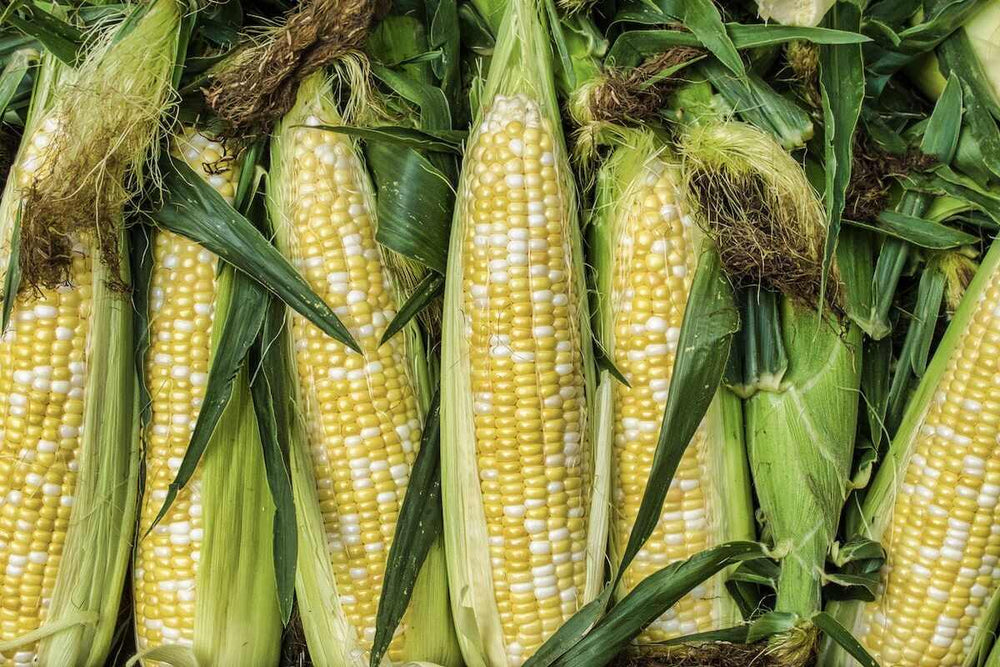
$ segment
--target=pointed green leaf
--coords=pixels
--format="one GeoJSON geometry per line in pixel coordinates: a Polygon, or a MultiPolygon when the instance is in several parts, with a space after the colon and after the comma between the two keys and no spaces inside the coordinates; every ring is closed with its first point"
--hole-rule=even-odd
{"type": "Polygon", "coordinates": [[[430,270],[417,285],[387,327],[380,341],[381,346],[406,326],[413,317],[417,315],[430,303],[444,293],[445,277],[430,270]]]}
{"type": "Polygon", "coordinates": [[[949,77],[944,90],[938,100],[933,111],[921,142],[921,150],[924,154],[932,156],[939,162],[946,164],[950,163],[957,149],[962,128],[963,98],[961,83],[953,72],[949,77]]]}
{"type": "Polygon", "coordinates": [[[440,452],[440,414],[439,395],[435,393],[428,412],[420,445],[400,511],[387,563],[377,614],[375,635],[369,663],[372,667],[378,667],[406,610],[422,565],[435,540],[441,534],[443,523],[441,504],[440,452]]]}
{"type": "MultiPolygon", "coordinates": [[[[821,295],[825,294],[826,284],[834,258],[853,164],[854,135],[865,94],[865,79],[861,47],[857,45],[828,45],[820,47],[820,83],[824,120],[824,146],[826,179],[824,197],[827,219],[827,235],[824,248],[821,288],[821,295]]],[[[861,25],[861,11],[859,7],[847,2],[837,2],[828,12],[824,20],[826,27],[859,32],[861,25]]]]}
{"type": "Polygon", "coordinates": [[[199,177],[182,161],[167,157],[163,170],[165,199],[161,208],[150,215],[160,226],[200,244],[250,276],[327,334],[356,351],[361,351],[350,333],[320,296],[316,295],[308,284],[281,253],[244,217],[238,213],[210,186],[199,177]]]}
{"type": "Polygon", "coordinates": [[[829,637],[833,640],[852,656],[863,667],[879,667],[878,663],[865,649],[858,640],[853,637],[850,632],[831,615],[826,612],[820,612],[811,618],[812,623],[818,627],[829,637]]]}

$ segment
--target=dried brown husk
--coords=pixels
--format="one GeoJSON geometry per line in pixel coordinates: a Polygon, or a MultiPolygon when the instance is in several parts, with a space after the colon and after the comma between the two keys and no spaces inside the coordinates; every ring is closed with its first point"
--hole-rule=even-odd
{"type": "Polygon", "coordinates": [[[289,14],[283,25],[270,32],[265,39],[244,49],[216,74],[210,87],[204,91],[209,106],[230,125],[233,134],[247,135],[267,132],[274,123],[292,108],[299,83],[310,74],[360,49],[364,43],[375,18],[382,9],[384,0],[307,0],[295,11],[289,14]]]}

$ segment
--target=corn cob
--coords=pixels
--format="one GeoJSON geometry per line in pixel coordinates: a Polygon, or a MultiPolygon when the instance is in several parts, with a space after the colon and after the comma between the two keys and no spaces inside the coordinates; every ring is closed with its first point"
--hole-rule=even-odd
{"type": "MultiPolygon", "coordinates": [[[[427,392],[423,354],[413,328],[379,346],[380,339],[399,308],[393,283],[376,242],[372,186],[351,139],[313,126],[343,124],[324,78],[319,73],[302,82],[294,108],[281,120],[273,146],[270,203],[280,247],[350,330],[364,353],[354,353],[296,314],[291,323],[298,399],[309,449],[293,453],[301,539],[298,600],[310,649],[316,664],[359,665],[372,644],[382,581],[397,519],[420,441],[427,392]]],[[[432,551],[388,654],[391,660],[424,660],[451,665],[457,656],[448,613],[442,553],[432,551]]]]}
{"type": "MultiPolygon", "coordinates": [[[[15,299],[8,328],[0,340],[0,399],[5,407],[2,445],[0,449],[0,571],[4,572],[0,592],[0,665],[102,664],[110,644],[129,551],[138,468],[138,400],[132,355],[131,311],[126,299],[108,286],[110,276],[104,263],[94,259],[95,244],[88,235],[73,235],[66,282],[21,296],[12,293],[5,298],[15,299]]],[[[0,234],[5,273],[25,194],[52,165],[51,147],[64,130],[59,99],[73,77],[48,54],[42,60],[23,141],[0,203],[0,234]]],[[[123,264],[120,278],[128,280],[128,266],[123,264]]]]}
{"type": "MultiPolygon", "coordinates": [[[[998,343],[1000,339],[1000,244],[994,243],[980,268],[907,409],[904,420],[865,499],[862,511],[866,535],[881,541],[888,555],[874,603],[841,603],[833,609],[883,666],[962,665],[977,633],[977,627],[1000,580],[1000,509],[1000,459],[995,452],[1000,430],[996,414],[998,343]]],[[[825,658],[831,665],[855,664],[848,656],[832,648],[825,658]]]]}
{"type": "MultiPolygon", "coordinates": [[[[649,133],[632,131],[600,170],[593,231],[599,295],[606,295],[600,304],[603,344],[631,386],[622,385],[610,377],[601,380],[611,384],[613,396],[612,414],[601,414],[599,429],[613,437],[613,480],[612,553],[621,553],[636,519],[649,474],[667,398],[679,334],[701,237],[681,198],[679,170],[649,133]]],[[[739,400],[730,392],[722,389],[681,460],[662,508],[660,522],[623,577],[624,594],[657,570],[728,540],[753,539],[753,521],[748,472],[742,438],[742,414],[739,400]]],[[[698,587],[637,637],[640,643],[657,642],[693,633],[729,627],[741,621],[739,610],[724,589],[721,575],[698,587]]]]}
{"type": "Polygon", "coordinates": [[[571,615],[596,594],[600,584],[608,502],[605,488],[595,488],[594,472],[606,469],[607,461],[592,452],[593,367],[575,195],[555,103],[549,50],[536,4],[526,0],[509,3],[482,99],[484,103],[468,145],[453,223],[446,291],[442,373],[442,483],[453,610],[465,659],[469,665],[520,665],[571,615]]]}
{"type": "MultiPolygon", "coordinates": [[[[205,393],[215,337],[217,306],[224,308],[231,273],[217,274],[217,258],[190,240],[162,230],[155,235],[150,305],[149,346],[146,359],[146,380],[150,398],[151,419],[145,455],[145,484],[134,573],[134,590],[137,644],[140,654],[154,655],[158,646],[188,647],[202,664],[271,664],[277,659],[280,632],[270,544],[272,515],[254,415],[244,371],[240,374],[229,405],[193,478],[174,500],[168,513],[152,527],[184,457],[205,393]]],[[[240,172],[220,144],[189,128],[175,138],[172,150],[231,204],[240,172]]]]}

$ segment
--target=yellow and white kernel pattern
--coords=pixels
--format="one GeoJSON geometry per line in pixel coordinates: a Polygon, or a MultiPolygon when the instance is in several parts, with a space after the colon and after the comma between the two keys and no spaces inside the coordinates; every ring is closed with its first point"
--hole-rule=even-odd
{"type": "MultiPolygon", "coordinates": [[[[289,202],[286,211],[293,262],[354,336],[364,354],[353,352],[297,314],[292,321],[300,389],[305,405],[313,468],[339,599],[364,648],[369,648],[374,638],[375,619],[387,558],[401,505],[421,436],[422,425],[413,380],[409,375],[404,336],[399,334],[380,346],[379,341],[397,311],[396,299],[376,241],[367,175],[351,141],[342,135],[308,127],[289,128],[291,164],[287,168],[289,202]]],[[[390,649],[391,659],[400,659],[408,623],[405,616],[390,649]]],[[[306,126],[340,123],[318,108],[306,120],[306,126]]]]}
{"type": "MultiPolygon", "coordinates": [[[[216,292],[217,257],[190,240],[164,230],[156,232],[150,293],[149,347],[145,362],[145,377],[150,396],[151,421],[145,437],[145,482],[133,579],[138,650],[169,644],[192,645],[194,638],[196,576],[203,539],[200,468],[176,498],[160,523],[146,536],[167,495],[168,485],[174,480],[191,437],[205,392],[210,365],[212,327],[216,292]]],[[[173,151],[230,202],[234,198],[239,171],[219,143],[190,128],[174,138],[173,151]]]]}
{"type": "MultiPolygon", "coordinates": [[[[637,190],[630,196],[614,241],[614,266],[611,305],[613,315],[614,361],[632,386],[616,385],[614,407],[614,536],[622,549],[635,522],[652,464],[670,384],[684,312],[696,262],[691,231],[692,218],[683,211],[677,185],[681,180],[677,168],[655,158],[645,167],[637,190]]],[[[709,527],[711,509],[702,485],[710,483],[705,464],[707,441],[704,427],[699,429],[683,456],[668,491],[657,526],[625,574],[624,583],[628,591],[650,575],[674,561],[686,559],[712,545],[709,527]]],[[[716,578],[694,589],[639,636],[639,641],[658,641],[717,628],[720,621],[713,598],[721,594],[716,578]]]]}
{"type": "Polygon", "coordinates": [[[533,100],[520,96],[495,98],[469,151],[462,215],[467,222],[463,242],[463,296],[473,396],[478,469],[488,531],[493,583],[510,666],[520,665],[579,607],[586,581],[586,512],[588,501],[583,363],[578,316],[586,295],[578,293],[573,274],[569,202],[558,167],[554,131],[533,100]]]}
{"type": "Polygon", "coordinates": [[[1000,506],[1000,272],[991,278],[975,308],[969,325],[939,381],[929,409],[915,437],[912,455],[906,466],[890,520],[882,539],[888,554],[877,599],[865,606],[860,636],[879,663],[888,667],[962,665],[981,616],[1000,579],[1000,506]]]}
{"type": "MultiPolygon", "coordinates": [[[[69,284],[18,299],[13,309],[9,327],[0,340],[0,408],[3,412],[0,428],[0,621],[0,642],[14,639],[38,628],[45,620],[59,567],[74,502],[83,423],[88,345],[92,307],[92,266],[89,251],[80,243],[75,244],[69,284]]],[[[57,120],[49,119],[33,134],[11,176],[17,180],[7,187],[7,197],[29,188],[46,163],[45,152],[61,127],[57,120]]],[[[15,666],[35,664],[37,644],[30,643],[0,655],[0,665],[15,666]]]]}

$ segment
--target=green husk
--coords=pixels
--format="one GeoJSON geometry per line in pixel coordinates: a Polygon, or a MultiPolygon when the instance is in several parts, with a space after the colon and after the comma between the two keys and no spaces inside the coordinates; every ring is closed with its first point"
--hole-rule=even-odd
{"type": "MultiPolygon", "coordinates": [[[[1000,260],[1000,244],[995,240],[967,289],[965,295],[908,405],[901,424],[877,473],[867,492],[860,512],[848,516],[847,534],[881,540],[893,514],[897,494],[913,454],[915,442],[929,410],[939,391],[939,384],[954,356],[964,342],[973,317],[982,304],[984,293],[995,281],[1000,260]]],[[[827,609],[846,627],[857,633],[860,628],[863,602],[850,601],[833,603],[827,609]]],[[[832,667],[846,667],[852,662],[834,645],[825,645],[823,649],[823,664],[832,667]]]]}
{"type": "MultiPolygon", "coordinates": [[[[133,333],[131,308],[127,299],[108,285],[112,276],[103,262],[93,262],[92,307],[87,353],[87,377],[84,393],[84,423],[76,459],[79,465],[73,509],[46,621],[34,632],[0,642],[0,652],[36,644],[39,664],[103,666],[117,625],[117,611],[130,553],[138,486],[139,440],[138,384],[132,354],[133,333]]],[[[42,59],[25,130],[29,138],[65,92],[70,73],[47,53],[42,59]]],[[[4,272],[10,269],[7,256],[24,198],[13,177],[6,184],[0,209],[0,235],[4,252],[2,260],[4,272]]],[[[130,279],[126,253],[116,257],[123,281],[130,279]]],[[[15,313],[22,307],[32,307],[19,298],[12,307],[15,313]]],[[[23,142],[14,170],[25,157],[23,142]]]]}
{"type": "MultiPolygon", "coordinates": [[[[597,285],[596,302],[596,328],[601,346],[607,355],[613,357],[615,351],[613,285],[618,262],[628,262],[628,258],[620,253],[620,240],[630,222],[628,215],[650,169],[669,169],[680,175],[679,166],[669,154],[663,141],[649,131],[635,130],[623,134],[623,143],[617,146],[598,174],[596,201],[591,223],[591,246],[597,285]]],[[[750,482],[743,439],[743,417],[741,403],[732,392],[720,388],[702,424],[704,432],[704,488],[708,510],[709,548],[728,541],[753,540],[755,535],[750,482]]],[[[612,449],[614,418],[614,394],[627,389],[605,371],[601,376],[598,391],[597,432],[608,444],[603,446],[612,449]]],[[[727,573],[721,573],[710,580],[708,598],[713,599],[718,625],[710,629],[717,630],[735,625],[743,621],[739,608],[723,586],[727,573]]],[[[611,561],[614,566],[620,563],[625,544],[619,543],[617,531],[612,530],[610,541],[611,561]]],[[[697,257],[703,236],[697,228],[692,228],[690,252],[697,257]]],[[[622,598],[628,591],[621,585],[617,597],[622,598]]],[[[616,461],[612,456],[612,476],[616,461]]]]}
{"type": "MultiPolygon", "coordinates": [[[[229,401],[212,435],[200,462],[201,500],[204,516],[204,536],[197,568],[193,647],[163,644],[140,652],[133,660],[155,660],[157,654],[168,650],[173,660],[188,660],[192,665],[273,664],[278,660],[281,644],[281,623],[274,572],[272,545],[274,506],[267,483],[260,431],[250,392],[248,367],[244,364],[238,371],[229,401]]],[[[241,296],[243,289],[261,289],[229,265],[223,265],[217,281],[216,314],[212,329],[212,355],[218,350],[226,324],[236,308],[257,306],[241,296]]]]}
{"type": "Polygon", "coordinates": [[[174,65],[180,51],[180,25],[186,6],[182,0],[158,0],[137,8],[115,29],[101,33],[86,59],[73,74],[73,85],[62,88],[44,117],[54,126],[46,157],[23,194],[21,268],[25,286],[52,288],[65,281],[72,263],[72,235],[91,234],[109,271],[108,278],[122,288],[119,266],[120,261],[121,211],[129,200],[143,188],[143,171],[157,147],[163,113],[169,108],[174,65]]]}
{"type": "MultiPolygon", "coordinates": [[[[746,402],[747,441],[749,457],[764,522],[776,549],[784,552],[777,587],[776,611],[796,613],[804,621],[820,609],[822,576],[827,553],[836,536],[840,513],[848,493],[858,408],[862,348],[860,329],[850,323],[845,328],[831,317],[818,315],[814,309],[799,305],[786,298],[782,307],[783,336],[790,363],[778,392],[760,391],[746,402]]],[[[784,664],[800,664],[812,652],[814,635],[802,630],[777,642],[784,664]]]]}
{"type": "MultiPolygon", "coordinates": [[[[463,241],[468,221],[463,213],[470,174],[467,169],[462,175],[452,229],[445,295],[442,364],[442,493],[453,612],[464,659],[469,667],[507,664],[508,659],[494,593],[485,518],[477,466],[468,344],[464,334],[463,271],[463,241]]],[[[488,76],[478,99],[480,104],[467,147],[478,144],[480,122],[498,96],[524,95],[536,103],[553,132],[556,172],[562,179],[575,294],[585,296],[584,264],[575,190],[561,131],[561,121],[555,91],[551,49],[546,26],[546,9],[539,0],[509,0],[500,29],[488,76]]],[[[594,441],[594,419],[587,419],[584,448],[594,474],[588,516],[587,580],[578,603],[585,604],[595,597],[601,588],[608,515],[608,452],[601,441],[594,441]]],[[[577,328],[583,356],[586,394],[585,415],[592,416],[595,397],[594,360],[588,311],[584,301],[570,325],[577,328]]]]}
{"type": "MultiPolygon", "coordinates": [[[[303,413],[305,398],[300,392],[290,334],[282,345],[290,362],[285,385],[293,388],[293,423],[287,425],[293,435],[290,457],[299,539],[296,589],[300,615],[313,663],[320,666],[343,667],[368,667],[368,649],[358,640],[359,632],[351,624],[340,602],[335,578],[329,556],[303,413]]],[[[458,650],[450,618],[443,548],[438,542],[430,551],[415,585],[410,607],[404,620],[407,626],[403,652],[405,661],[427,661],[448,667],[459,663],[458,650]]],[[[268,190],[268,206],[278,246],[286,255],[296,240],[290,236],[288,212],[290,193],[291,133],[311,115],[339,125],[341,116],[331,94],[329,82],[323,72],[317,72],[302,80],[295,103],[275,128],[271,148],[270,186],[268,190]]],[[[431,390],[427,357],[423,347],[423,338],[414,320],[398,334],[404,336],[411,381],[418,399],[421,418],[427,409],[431,390]]],[[[375,211],[374,190],[364,176],[369,211],[375,211]]],[[[382,664],[387,666],[392,664],[387,656],[382,664]]]]}

